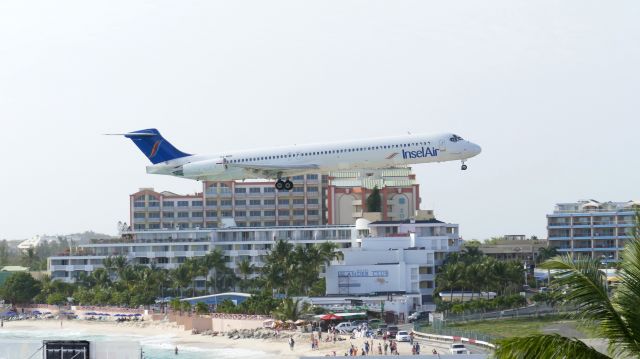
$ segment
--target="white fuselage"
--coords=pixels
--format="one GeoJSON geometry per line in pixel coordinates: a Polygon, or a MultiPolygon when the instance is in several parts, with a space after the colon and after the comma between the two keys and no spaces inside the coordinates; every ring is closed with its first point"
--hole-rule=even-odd
{"type": "Polygon", "coordinates": [[[480,153],[481,147],[450,133],[437,135],[411,135],[321,144],[299,145],[287,146],[256,150],[233,151],[212,155],[194,155],[160,163],[147,167],[147,173],[172,175],[190,179],[215,181],[224,180],[237,180],[253,178],[281,178],[308,173],[326,173],[337,170],[390,168],[423,163],[465,160],[480,153]]]}

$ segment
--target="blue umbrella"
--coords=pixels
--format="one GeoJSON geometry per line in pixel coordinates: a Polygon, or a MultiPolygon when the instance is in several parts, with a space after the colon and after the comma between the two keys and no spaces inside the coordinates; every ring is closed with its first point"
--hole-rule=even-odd
{"type": "Polygon", "coordinates": [[[1,313],[0,316],[4,316],[8,317],[15,316],[19,313],[17,313],[13,311],[6,311],[8,312],[1,313]]]}
{"type": "Polygon", "coordinates": [[[98,313],[94,312],[88,312],[84,313],[84,315],[98,315],[98,313]]]}
{"type": "Polygon", "coordinates": [[[32,314],[37,315],[43,314],[39,311],[37,310],[33,311],[32,310],[32,314]]]}
{"type": "Polygon", "coordinates": [[[137,317],[138,316],[143,316],[141,314],[135,313],[137,314],[134,314],[132,315],[137,317]]]}

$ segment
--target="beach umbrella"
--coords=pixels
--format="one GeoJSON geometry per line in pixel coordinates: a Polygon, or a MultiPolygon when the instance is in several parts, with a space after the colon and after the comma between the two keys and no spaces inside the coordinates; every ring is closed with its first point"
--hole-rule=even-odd
{"type": "Polygon", "coordinates": [[[342,319],[342,317],[332,313],[330,313],[325,315],[319,318],[322,320],[338,320],[342,319]]]}
{"type": "Polygon", "coordinates": [[[17,315],[19,313],[17,313],[13,311],[6,311],[8,312],[1,313],[0,316],[10,317],[13,316],[17,315]]]}
{"type": "Polygon", "coordinates": [[[96,312],[87,312],[83,314],[89,316],[98,315],[96,312]]]}
{"type": "Polygon", "coordinates": [[[106,316],[112,316],[108,313],[102,313],[99,315],[106,316]]]}
{"type": "Polygon", "coordinates": [[[43,314],[39,311],[37,310],[33,311],[32,310],[32,314],[37,315],[43,314]]]}
{"type": "Polygon", "coordinates": [[[142,316],[142,314],[136,313],[137,314],[133,314],[133,316],[140,317],[138,316],[142,316]]]}

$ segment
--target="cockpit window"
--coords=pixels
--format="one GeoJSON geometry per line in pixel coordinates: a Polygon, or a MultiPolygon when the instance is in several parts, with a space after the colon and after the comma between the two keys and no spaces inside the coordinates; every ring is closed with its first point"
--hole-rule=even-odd
{"type": "Polygon", "coordinates": [[[459,136],[454,134],[454,135],[451,136],[450,139],[451,142],[457,142],[463,140],[463,138],[459,136]]]}

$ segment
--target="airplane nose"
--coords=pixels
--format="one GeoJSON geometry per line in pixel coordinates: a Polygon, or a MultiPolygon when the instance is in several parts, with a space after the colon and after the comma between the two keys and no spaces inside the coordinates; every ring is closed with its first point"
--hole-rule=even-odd
{"type": "Polygon", "coordinates": [[[476,144],[470,143],[470,150],[473,155],[474,156],[475,156],[481,153],[481,149],[482,150],[480,146],[476,144]]]}

